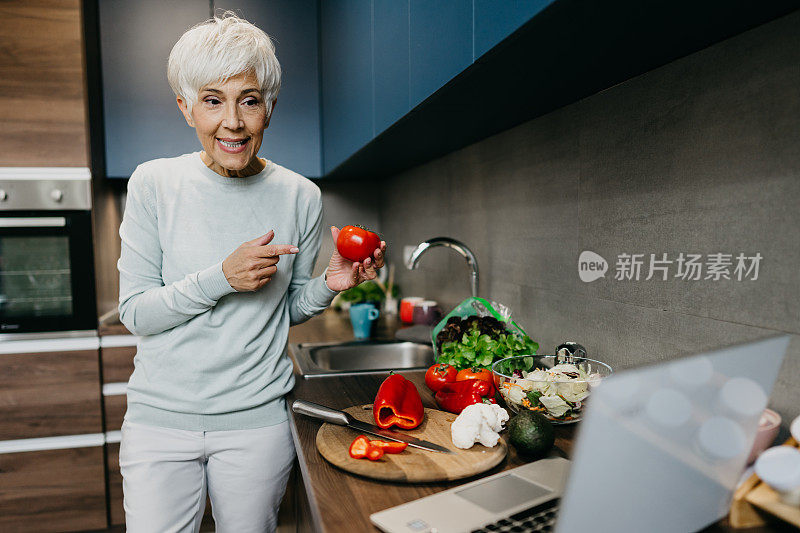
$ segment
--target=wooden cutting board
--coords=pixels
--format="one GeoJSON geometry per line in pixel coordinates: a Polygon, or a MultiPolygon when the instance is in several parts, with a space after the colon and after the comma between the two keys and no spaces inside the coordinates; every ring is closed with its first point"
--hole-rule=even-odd
{"type": "MultiPolygon", "coordinates": [[[[457,415],[433,409],[426,409],[423,423],[413,430],[401,430],[406,434],[435,443],[456,453],[450,454],[428,451],[409,446],[400,454],[385,454],[381,460],[375,462],[364,459],[354,459],[349,456],[349,446],[360,433],[351,428],[324,423],[317,433],[316,444],[318,451],[327,461],[346,471],[370,478],[400,482],[431,482],[461,479],[487,471],[500,463],[507,455],[507,446],[502,438],[494,448],[487,448],[477,443],[469,450],[458,449],[452,444],[450,427],[457,415]]],[[[372,404],[344,409],[355,418],[374,425],[372,404]]],[[[367,435],[370,439],[380,439],[376,436],[367,435]]]]}

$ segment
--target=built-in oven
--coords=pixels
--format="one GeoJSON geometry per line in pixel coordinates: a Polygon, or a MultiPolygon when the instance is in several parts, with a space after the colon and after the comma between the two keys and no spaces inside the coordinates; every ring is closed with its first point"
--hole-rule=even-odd
{"type": "Polygon", "coordinates": [[[91,211],[91,180],[89,170],[84,168],[0,168],[0,333],[58,332],[95,330],[97,325],[92,244],[91,211]]]}

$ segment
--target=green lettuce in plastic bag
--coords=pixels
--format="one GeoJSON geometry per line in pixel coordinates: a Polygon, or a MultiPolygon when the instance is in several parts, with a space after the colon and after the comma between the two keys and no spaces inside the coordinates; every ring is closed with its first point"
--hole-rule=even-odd
{"type": "Polygon", "coordinates": [[[490,367],[494,361],[516,355],[534,355],[540,346],[528,336],[510,317],[510,310],[501,304],[491,303],[481,298],[472,297],[465,300],[454,309],[435,326],[432,332],[433,346],[438,362],[452,365],[459,370],[472,367],[490,367]]]}

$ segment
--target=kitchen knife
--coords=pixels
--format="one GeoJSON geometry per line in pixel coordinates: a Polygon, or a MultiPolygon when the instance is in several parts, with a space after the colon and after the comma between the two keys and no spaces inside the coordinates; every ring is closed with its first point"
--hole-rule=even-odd
{"type": "Polygon", "coordinates": [[[293,412],[322,420],[332,424],[349,427],[361,432],[379,436],[393,441],[406,442],[410,446],[426,450],[452,454],[453,452],[439,445],[415,437],[391,430],[381,428],[375,425],[366,423],[355,419],[348,413],[303,400],[295,400],[292,405],[293,412]]]}

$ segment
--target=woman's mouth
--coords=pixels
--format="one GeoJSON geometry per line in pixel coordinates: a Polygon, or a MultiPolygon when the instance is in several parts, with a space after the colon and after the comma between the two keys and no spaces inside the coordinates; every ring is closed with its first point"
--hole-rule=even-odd
{"type": "Polygon", "coordinates": [[[244,151],[248,142],[249,142],[250,138],[238,139],[225,139],[215,138],[219,146],[224,152],[233,154],[240,153],[244,151]]]}

